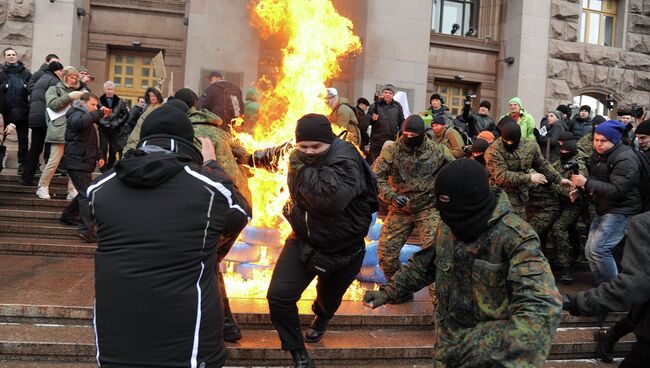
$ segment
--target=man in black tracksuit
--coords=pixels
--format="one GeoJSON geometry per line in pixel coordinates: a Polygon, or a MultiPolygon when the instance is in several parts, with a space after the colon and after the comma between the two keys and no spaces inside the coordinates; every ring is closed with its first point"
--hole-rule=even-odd
{"type": "Polygon", "coordinates": [[[94,224],[91,215],[86,191],[92,180],[92,173],[97,166],[102,167],[105,159],[97,144],[97,132],[95,126],[101,118],[110,115],[110,110],[105,107],[98,109],[98,97],[87,92],[78,100],[73,102],[72,106],[66,113],[66,124],[64,154],[61,167],[65,168],[78,193],[61,215],[61,221],[67,223],[74,223],[77,215],[79,215],[79,236],[87,242],[96,242],[94,224]]]}
{"type": "Polygon", "coordinates": [[[275,267],[267,295],[272,323],[279,334],[283,350],[291,352],[296,367],[314,367],[313,363],[305,350],[296,302],[313,279],[318,275],[317,294],[312,309],[316,316],[305,336],[307,342],[318,342],[325,332],[328,323],[340,305],[343,295],[360,270],[365,252],[364,238],[371,221],[371,215],[377,209],[376,182],[372,173],[354,145],[336,138],[327,117],[317,114],[308,114],[299,119],[296,128],[296,148],[290,155],[288,186],[291,198],[285,206],[283,212],[293,231],[286,241],[275,267]]]}
{"type": "Polygon", "coordinates": [[[249,205],[226,174],[214,162],[214,148],[209,140],[202,139],[203,154],[193,146],[194,132],[189,119],[176,107],[162,106],[151,113],[143,122],[140,142],[130,156],[116,163],[115,168],[98,179],[88,190],[97,226],[98,246],[95,256],[95,321],[98,363],[103,367],[221,367],[227,357],[222,334],[223,313],[217,275],[217,253],[220,248],[231,246],[251,215],[249,205]]]}

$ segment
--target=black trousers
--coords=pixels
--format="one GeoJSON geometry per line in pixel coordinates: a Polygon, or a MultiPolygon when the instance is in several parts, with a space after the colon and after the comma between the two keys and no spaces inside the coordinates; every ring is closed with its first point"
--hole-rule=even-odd
{"type": "Polygon", "coordinates": [[[60,217],[70,219],[75,219],[78,213],[79,217],[79,223],[78,228],[80,232],[85,234],[94,231],[94,223],[91,214],[90,204],[86,194],[88,187],[92,181],[92,177],[91,172],[75,170],[67,170],[68,175],[78,193],[77,195],[65,209],[60,217]]]}
{"type": "MultiPolygon", "coordinates": [[[[303,292],[317,275],[308,271],[304,264],[300,259],[301,248],[299,239],[292,235],[287,240],[275,265],[267,296],[271,320],[280,337],[283,350],[288,351],[299,349],[304,346],[297,304],[303,292]]],[[[317,296],[312,306],[313,312],[319,317],[328,319],[332,318],[339,307],[344,294],[359,272],[365,252],[360,252],[349,264],[338,271],[333,275],[325,279],[319,277],[317,284],[317,296]]],[[[363,239],[359,239],[359,247],[364,246],[363,239]]]]}
{"type": "Polygon", "coordinates": [[[637,340],[632,346],[631,350],[624,359],[619,366],[619,368],[631,368],[646,367],[650,359],[650,340],[639,338],[637,340]]]}
{"type": "Polygon", "coordinates": [[[101,172],[105,172],[111,169],[114,165],[116,160],[117,150],[118,141],[120,136],[120,130],[118,129],[107,130],[103,129],[99,129],[99,142],[100,148],[106,158],[105,166],[101,168],[101,172]]]}
{"type": "Polygon", "coordinates": [[[37,128],[32,128],[31,141],[31,145],[27,153],[23,169],[22,179],[26,181],[32,180],[36,172],[36,170],[39,166],[41,153],[45,153],[45,162],[47,162],[49,155],[49,150],[45,149],[45,139],[47,128],[45,127],[41,127],[37,128]]]}

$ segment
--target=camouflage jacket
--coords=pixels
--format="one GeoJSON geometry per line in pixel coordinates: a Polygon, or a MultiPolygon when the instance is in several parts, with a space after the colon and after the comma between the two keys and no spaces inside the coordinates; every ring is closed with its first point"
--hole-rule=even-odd
{"type": "MultiPolygon", "coordinates": [[[[577,154],[576,159],[582,166],[586,168],[590,167],[590,159],[595,150],[593,144],[593,137],[594,139],[593,132],[585,135],[577,141],[577,149],[578,153],[577,154]]],[[[587,174],[583,174],[584,176],[588,176],[588,172],[587,174]]]]}
{"type": "Polygon", "coordinates": [[[413,152],[404,145],[400,139],[382,149],[381,154],[374,164],[373,169],[377,177],[379,197],[390,204],[397,195],[406,195],[409,199],[409,203],[400,210],[391,205],[390,209],[413,213],[434,206],[433,193],[435,175],[446,162],[454,161],[454,157],[446,146],[425,138],[423,144],[413,152]]]}
{"type": "MultiPolygon", "coordinates": [[[[552,184],[551,187],[558,196],[559,200],[564,204],[570,203],[569,194],[570,189],[563,187],[558,184],[552,184]]],[[[552,165],[555,170],[559,173],[562,178],[571,179],[574,170],[570,167],[564,166],[566,165],[559,160],[552,165]]],[[[577,155],[574,159],[576,164],[578,165],[578,172],[580,175],[587,176],[587,170],[580,161],[578,161],[577,155]]]]}
{"type": "Polygon", "coordinates": [[[417,253],[394,276],[392,282],[380,288],[390,300],[397,300],[434,282],[438,301],[435,311],[436,343],[434,357],[434,367],[540,367],[549,353],[554,333],[560,322],[562,301],[549,265],[540,248],[539,239],[530,225],[512,213],[507,198],[500,189],[496,189],[498,203],[489,221],[490,227],[478,240],[468,243],[457,240],[447,225],[441,222],[438,228],[434,247],[428,247],[417,253]]]}
{"type": "Polygon", "coordinates": [[[152,105],[148,106],[146,110],[140,115],[136,124],[133,129],[128,138],[127,143],[122,151],[125,153],[136,148],[137,145],[140,140],[140,136],[142,125],[144,121],[149,114],[156,109],[162,105],[158,104],[156,105],[152,105]]]}
{"type": "Polygon", "coordinates": [[[518,148],[512,153],[506,150],[500,137],[486,150],[485,154],[486,166],[490,174],[491,184],[503,188],[508,195],[514,201],[518,203],[528,203],[529,187],[531,185],[530,174],[534,171],[541,173],[545,175],[549,183],[558,185],[562,178],[556,170],[544,158],[537,144],[531,140],[521,139],[518,148]]]}
{"type": "Polygon", "coordinates": [[[233,153],[233,149],[241,148],[233,143],[231,135],[227,132],[220,128],[222,121],[218,116],[206,109],[197,110],[194,106],[187,113],[188,117],[193,125],[195,135],[194,144],[201,151],[201,144],[197,137],[205,137],[210,139],[214,145],[217,163],[227,174],[232,180],[234,184],[239,190],[249,203],[252,203],[250,191],[248,187],[247,175],[243,167],[239,166],[233,153]]]}

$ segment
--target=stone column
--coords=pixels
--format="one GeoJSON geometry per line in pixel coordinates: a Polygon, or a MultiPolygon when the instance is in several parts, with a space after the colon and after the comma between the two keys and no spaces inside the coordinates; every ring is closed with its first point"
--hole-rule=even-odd
{"type": "Polygon", "coordinates": [[[259,51],[259,38],[256,28],[251,26],[249,4],[245,1],[192,0],[189,4],[187,38],[184,85],[200,94],[199,88],[201,81],[201,69],[207,69],[218,70],[222,72],[243,73],[243,89],[257,82],[259,51]]]}
{"type": "Polygon", "coordinates": [[[357,59],[355,95],[365,97],[372,101],[376,85],[390,83],[398,87],[411,89],[414,93],[410,99],[414,106],[410,106],[411,112],[422,111],[427,101],[426,90],[428,67],[432,12],[432,0],[413,0],[406,3],[387,0],[367,1],[365,20],[365,29],[361,30],[355,24],[355,28],[362,36],[363,48],[363,55],[357,59]]]}
{"type": "Polygon", "coordinates": [[[32,60],[32,52],[31,48],[34,30],[33,20],[34,18],[34,0],[0,0],[0,50],[9,47],[13,47],[17,52],[19,58],[28,69],[33,65],[32,60]]]}
{"type": "MultiPolygon", "coordinates": [[[[83,18],[77,15],[77,3],[73,0],[58,0],[54,3],[40,0],[36,1],[30,0],[35,2],[33,51],[32,60],[33,69],[37,69],[44,61],[46,55],[52,53],[57,54],[60,58],[63,65],[79,66],[83,18]]],[[[24,3],[29,0],[23,0],[24,3]]]]}
{"type": "Polygon", "coordinates": [[[503,106],[495,107],[495,115],[499,116],[507,111],[507,101],[514,96],[519,96],[523,102],[525,110],[532,114],[537,123],[543,115],[546,84],[549,28],[551,0],[538,0],[532,1],[508,0],[505,37],[505,57],[515,57],[514,64],[504,66],[504,74],[500,92],[500,96],[503,106]]]}

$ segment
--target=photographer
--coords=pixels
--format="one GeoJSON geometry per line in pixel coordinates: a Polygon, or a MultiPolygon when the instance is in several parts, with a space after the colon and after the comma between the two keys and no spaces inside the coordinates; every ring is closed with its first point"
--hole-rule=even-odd
{"type": "Polygon", "coordinates": [[[491,105],[489,101],[485,100],[481,101],[479,106],[478,113],[472,112],[471,104],[472,100],[476,95],[467,94],[465,97],[465,103],[462,110],[462,118],[468,125],[468,134],[471,139],[475,140],[479,133],[483,131],[487,131],[494,132],[496,129],[496,125],[494,119],[489,116],[491,105]]]}

